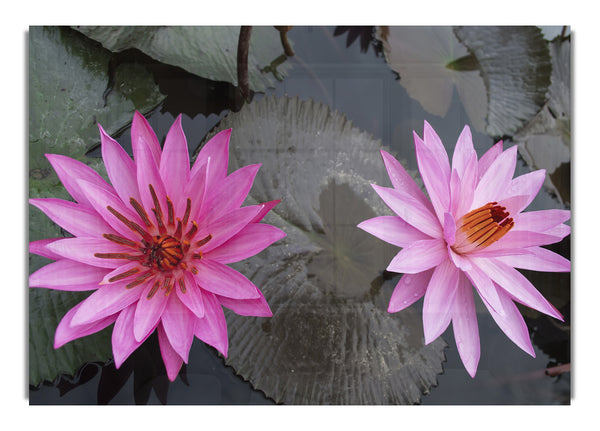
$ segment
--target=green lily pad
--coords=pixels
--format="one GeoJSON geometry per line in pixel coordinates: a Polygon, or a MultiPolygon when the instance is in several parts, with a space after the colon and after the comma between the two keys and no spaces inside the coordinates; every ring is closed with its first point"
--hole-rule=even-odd
{"type": "MultiPolygon", "coordinates": [[[[108,98],[105,107],[102,95],[108,81],[107,71],[110,53],[70,29],[52,27],[30,27],[29,36],[29,197],[71,199],[43,154],[52,153],[66,155],[89,165],[106,178],[105,170],[100,160],[85,157],[86,151],[99,142],[98,122],[111,134],[126,127],[132,120],[134,111],[148,112],[164,100],[151,76],[143,67],[133,64],[127,65],[117,72],[115,90],[108,98]]],[[[110,334],[106,331],[72,342],[57,350],[53,349],[54,332],[58,323],[65,313],[88,294],[82,293],[53,291],[35,288],[29,290],[29,382],[36,386],[43,380],[53,381],[60,373],[73,374],[78,367],[88,361],[105,361],[111,357],[110,334]]],[[[29,241],[65,236],[64,232],[36,208],[31,207],[29,213],[29,241]]],[[[51,261],[30,253],[29,272],[33,272],[51,261]]]]}
{"type": "Polygon", "coordinates": [[[356,128],[340,114],[317,102],[284,97],[280,98],[268,97],[244,106],[239,113],[231,113],[221,122],[219,129],[233,128],[230,146],[230,168],[234,169],[252,163],[263,163],[250,194],[249,203],[283,199],[264,220],[285,230],[287,236],[256,256],[235,265],[237,269],[251,278],[264,294],[273,312],[272,318],[245,317],[226,311],[230,341],[227,362],[240,375],[277,402],[291,404],[415,404],[436,382],[436,375],[442,371],[445,343],[441,338],[425,347],[420,312],[413,308],[394,314],[387,313],[387,304],[399,277],[384,271],[397,249],[356,228],[359,221],[390,212],[370,187],[370,183],[389,184],[379,151],[381,142],[356,128]]]}
{"type": "MultiPolygon", "coordinates": [[[[99,42],[106,48],[114,52],[118,52],[132,48],[136,48],[157,61],[179,67],[193,74],[215,81],[225,81],[237,86],[237,49],[240,26],[165,26],[159,27],[129,26],[98,26],[94,27],[78,26],[76,29],[91,38],[99,42]]],[[[272,73],[262,71],[284,53],[280,40],[279,32],[273,27],[254,26],[251,34],[248,63],[249,87],[254,91],[263,92],[270,87],[274,87],[276,80],[281,78],[291,66],[286,61],[278,66],[276,72],[278,76],[272,73]]]]}

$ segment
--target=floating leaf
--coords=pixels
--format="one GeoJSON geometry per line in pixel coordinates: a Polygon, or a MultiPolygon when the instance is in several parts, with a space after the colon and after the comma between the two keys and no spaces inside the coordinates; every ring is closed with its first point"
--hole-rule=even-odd
{"type": "Polygon", "coordinates": [[[447,115],[455,88],[469,118],[470,125],[479,131],[494,136],[513,134],[538,112],[544,103],[550,80],[551,67],[547,43],[538,27],[441,27],[378,27],[377,38],[383,42],[386,59],[392,69],[400,75],[400,84],[404,86],[410,96],[420,102],[424,109],[430,113],[443,117],[447,115]]]}
{"type": "Polygon", "coordinates": [[[555,194],[562,203],[570,203],[570,174],[571,114],[570,101],[571,93],[570,89],[571,77],[570,69],[571,57],[571,47],[570,38],[563,40],[559,38],[554,40],[549,45],[552,58],[552,70],[551,83],[548,93],[548,100],[541,111],[524,127],[514,135],[513,140],[519,144],[519,151],[522,157],[532,169],[546,169],[547,173],[545,186],[555,194]]]}
{"type": "MultiPolygon", "coordinates": [[[[101,122],[111,134],[124,127],[131,121],[135,109],[146,112],[158,105],[163,97],[159,92],[151,76],[143,67],[131,64],[119,71],[116,78],[115,91],[108,98],[106,107],[101,96],[107,84],[109,53],[69,29],[30,27],[29,37],[29,197],[71,199],[45,157],[44,153],[59,153],[82,161],[106,176],[99,159],[85,158],[85,152],[99,140],[97,122],[101,122]]],[[[57,350],[53,349],[54,334],[57,324],[67,311],[88,295],[84,293],[53,291],[35,288],[29,290],[29,370],[30,384],[37,385],[43,380],[54,380],[59,373],[73,374],[84,362],[104,361],[111,357],[110,334],[104,331],[90,337],[72,342],[57,350]]],[[[66,235],[39,210],[31,207],[29,221],[29,241],[66,235]]],[[[31,254],[29,258],[30,273],[49,263],[48,259],[31,254]]]]}
{"type": "MultiPolygon", "coordinates": [[[[117,52],[132,48],[136,48],[157,61],[179,67],[189,72],[214,81],[225,81],[237,86],[237,50],[240,27],[230,26],[170,26],[155,27],[133,26],[78,26],[76,29],[91,38],[101,43],[107,49],[117,52]]],[[[275,73],[263,73],[262,70],[283,54],[279,33],[274,27],[259,26],[252,29],[248,62],[249,84],[251,90],[262,92],[276,83],[275,73]]],[[[286,62],[277,67],[276,73],[283,76],[291,66],[286,62]]]]}
{"type": "Polygon", "coordinates": [[[388,212],[371,188],[370,183],[385,184],[387,180],[379,152],[382,143],[357,129],[341,115],[320,103],[284,97],[269,97],[247,105],[238,113],[229,114],[220,124],[219,129],[232,128],[230,170],[251,163],[263,163],[251,192],[252,201],[283,200],[267,216],[266,221],[285,230],[287,236],[256,256],[235,265],[261,288],[274,314],[271,318],[246,317],[227,312],[230,341],[226,362],[255,387],[276,401],[291,404],[378,404],[415,403],[436,381],[436,375],[441,372],[445,343],[441,338],[425,347],[420,313],[410,309],[398,314],[387,314],[387,303],[398,277],[384,271],[386,264],[397,250],[356,228],[356,224],[369,217],[388,212]]]}

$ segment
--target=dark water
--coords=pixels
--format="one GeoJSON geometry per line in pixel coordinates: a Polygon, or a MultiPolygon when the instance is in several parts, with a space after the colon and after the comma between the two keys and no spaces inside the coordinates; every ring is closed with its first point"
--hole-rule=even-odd
{"type": "MultiPolygon", "coordinates": [[[[469,119],[455,90],[448,116],[442,118],[426,113],[418,102],[408,96],[375,44],[369,41],[361,46],[360,37],[347,47],[347,32],[334,37],[334,27],[294,27],[289,34],[296,56],[287,59],[294,66],[287,77],[267,93],[317,100],[346,115],[357,127],[370,133],[407,160],[411,169],[417,169],[412,145],[412,131],[422,132],[423,119],[429,121],[451,151],[458,135],[469,119]]],[[[560,310],[565,317],[565,325],[556,325],[548,318],[530,312],[526,317],[537,357],[532,358],[513,344],[496,325],[476,296],[476,303],[482,352],[476,379],[469,377],[462,364],[455,346],[451,327],[442,335],[448,344],[443,374],[438,376],[438,385],[421,398],[421,404],[569,404],[571,396],[570,372],[551,378],[543,373],[547,367],[570,362],[570,302],[568,298],[560,310]]],[[[116,371],[113,364],[87,364],[74,376],[64,376],[52,384],[48,382],[29,390],[29,402],[33,404],[274,404],[261,392],[255,390],[224,363],[215,350],[196,339],[192,346],[188,364],[175,382],[170,383],[165,376],[155,338],[151,338],[116,371]]],[[[141,54],[119,59],[124,62],[133,61],[144,63],[153,73],[156,81],[168,98],[147,118],[162,142],[176,115],[183,113],[183,125],[190,147],[198,146],[206,134],[231,110],[238,110],[242,103],[234,87],[224,83],[215,83],[157,63],[141,54]]],[[[551,291],[556,281],[570,293],[570,275],[551,274],[554,278],[531,279],[540,292],[551,291]]],[[[496,142],[492,137],[473,132],[474,144],[479,155],[496,142]]],[[[543,191],[529,209],[552,207],[555,198],[543,191]]],[[[552,248],[570,258],[570,236],[552,248]]],[[[129,131],[125,131],[117,139],[126,149],[130,148],[129,131]]],[[[524,161],[519,158],[517,175],[530,171],[524,161]]],[[[422,300],[412,306],[418,309],[422,304],[422,300]]],[[[255,93],[255,100],[264,96],[255,93]]]]}

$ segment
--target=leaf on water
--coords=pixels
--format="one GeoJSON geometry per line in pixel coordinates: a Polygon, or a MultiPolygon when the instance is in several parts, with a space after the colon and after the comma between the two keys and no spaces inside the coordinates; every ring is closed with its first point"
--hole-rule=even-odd
{"type": "MultiPolygon", "coordinates": [[[[29,197],[71,199],[43,154],[52,153],[66,155],[86,163],[106,177],[102,163],[97,159],[85,158],[86,151],[100,140],[97,123],[103,124],[109,134],[113,134],[131,122],[134,110],[146,112],[157,106],[163,98],[149,73],[143,67],[132,64],[122,68],[117,74],[114,92],[108,98],[106,107],[101,96],[108,82],[108,65],[110,54],[72,30],[53,27],[29,27],[29,197]]],[[[106,331],[72,342],[57,350],[53,350],[54,334],[57,324],[66,312],[85,297],[85,293],[51,291],[37,288],[29,290],[29,382],[34,386],[45,380],[52,381],[61,373],[73,374],[84,362],[104,361],[111,357],[110,334],[106,331]]],[[[29,211],[29,241],[67,235],[38,209],[31,207],[29,211]]],[[[33,272],[51,261],[36,255],[29,254],[29,273],[33,272]]]]}
{"type": "Polygon", "coordinates": [[[549,45],[552,61],[552,70],[551,83],[548,93],[548,100],[540,112],[520,130],[513,136],[513,140],[519,144],[519,151],[522,157],[532,169],[546,169],[547,173],[545,186],[556,195],[561,203],[570,203],[570,183],[568,174],[570,170],[571,122],[570,92],[571,80],[570,66],[571,62],[571,47],[570,38],[563,40],[559,38],[553,40],[549,45]],[[567,175],[562,174],[566,167],[567,175]]]}
{"type": "Polygon", "coordinates": [[[240,112],[230,114],[220,123],[219,130],[233,128],[230,146],[230,170],[252,163],[263,163],[246,203],[283,199],[264,220],[285,230],[287,236],[256,256],[234,265],[257,285],[264,294],[274,314],[271,318],[241,317],[226,309],[230,340],[227,363],[254,386],[276,401],[290,404],[413,404],[436,383],[436,377],[442,370],[445,343],[441,338],[425,347],[420,313],[412,308],[396,314],[387,314],[387,305],[398,276],[384,271],[397,249],[356,228],[359,221],[389,212],[371,188],[370,183],[389,184],[379,152],[382,143],[354,127],[341,115],[320,103],[285,97],[280,98],[268,97],[244,106],[240,112]]]}
{"type": "MultiPolygon", "coordinates": [[[[117,52],[132,48],[136,48],[157,61],[179,67],[193,74],[215,81],[225,81],[237,86],[237,51],[240,26],[162,26],[158,27],[138,26],[77,26],[76,29],[91,38],[99,42],[110,51],[117,52]]],[[[280,40],[279,32],[272,26],[254,26],[251,35],[248,62],[249,86],[253,91],[264,92],[268,87],[273,87],[277,79],[275,75],[284,76],[291,66],[288,61],[278,65],[277,70],[272,73],[261,71],[284,53],[280,40]]]]}
{"type": "Polygon", "coordinates": [[[485,132],[493,136],[509,135],[515,132],[538,113],[546,99],[552,68],[547,44],[540,29],[532,26],[511,27],[507,26],[463,26],[454,28],[455,34],[468,50],[477,58],[488,95],[488,111],[486,121],[485,132]]]}

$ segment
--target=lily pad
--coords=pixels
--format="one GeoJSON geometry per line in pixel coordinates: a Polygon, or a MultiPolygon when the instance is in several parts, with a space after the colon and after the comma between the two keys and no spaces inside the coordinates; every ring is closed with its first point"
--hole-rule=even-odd
{"type": "MultiPolygon", "coordinates": [[[[240,26],[165,26],[157,27],[135,26],[77,26],[76,29],[91,38],[99,42],[106,48],[114,52],[119,52],[132,48],[136,48],[157,61],[179,67],[189,72],[214,81],[225,81],[237,86],[237,49],[240,26]]],[[[274,74],[261,71],[284,53],[280,40],[279,32],[273,27],[259,26],[252,28],[248,61],[249,87],[254,91],[263,92],[270,87],[274,87],[276,80],[274,74]]],[[[282,77],[291,66],[286,62],[277,66],[277,73],[282,77]]]]}
{"type": "MultiPolygon", "coordinates": [[[[70,198],[45,157],[44,153],[58,153],[83,161],[106,177],[100,160],[85,157],[86,151],[99,141],[97,122],[102,123],[110,134],[115,133],[130,123],[135,109],[146,112],[157,106],[163,98],[153,81],[152,77],[143,67],[131,64],[119,71],[116,78],[116,90],[108,97],[106,107],[101,97],[108,79],[107,72],[110,54],[72,30],[53,27],[30,27],[29,35],[29,198],[70,198]]],[[[86,293],[52,291],[45,289],[29,289],[29,370],[30,384],[37,385],[43,380],[54,380],[59,373],[73,374],[84,362],[105,361],[111,357],[110,334],[105,332],[70,343],[58,350],[53,349],[54,332],[58,323],[66,312],[85,297],[86,293]]],[[[38,209],[30,207],[29,220],[29,241],[67,235],[38,209]]],[[[30,273],[49,263],[48,259],[30,253],[29,262],[30,273]]]]}
{"type": "Polygon", "coordinates": [[[470,125],[480,132],[495,136],[509,135],[515,132],[534,116],[543,106],[550,81],[551,65],[547,44],[539,27],[445,27],[378,27],[376,35],[383,43],[385,57],[391,68],[400,75],[400,84],[404,86],[411,97],[419,101],[425,110],[432,114],[445,117],[448,112],[455,87],[469,119],[470,125]]]}
{"type": "Polygon", "coordinates": [[[522,157],[532,169],[546,169],[547,173],[545,186],[557,196],[561,203],[570,203],[570,182],[560,177],[566,165],[570,172],[571,121],[570,92],[571,76],[570,66],[571,62],[571,45],[570,38],[563,39],[556,38],[549,44],[552,60],[552,68],[551,83],[548,93],[548,100],[538,114],[513,136],[513,140],[519,144],[519,151],[522,157]]]}
{"type": "Polygon", "coordinates": [[[441,338],[425,347],[420,313],[412,308],[396,314],[387,313],[387,304],[398,276],[385,272],[385,267],[396,251],[393,247],[357,229],[356,225],[364,219],[389,212],[373,192],[370,183],[384,184],[388,181],[379,152],[381,142],[356,128],[340,114],[317,102],[285,97],[268,97],[244,106],[239,113],[231,113],[221,122],[219,129],[233,128],[230,148],[231,170],[252,163],[263,163],[251,192],[251,201],[283,200],[267,215],[266,222],[284,229],[288,236],[256,256],[235,265],[261,288],[273,312],[273,318],[262,318],[239,316],[227,310],[230,345],[226,362],[255,387],[277,402],[291,404],[415,404],[436,382],[436,375],[442,371],[445,343],[441,338]]]}

